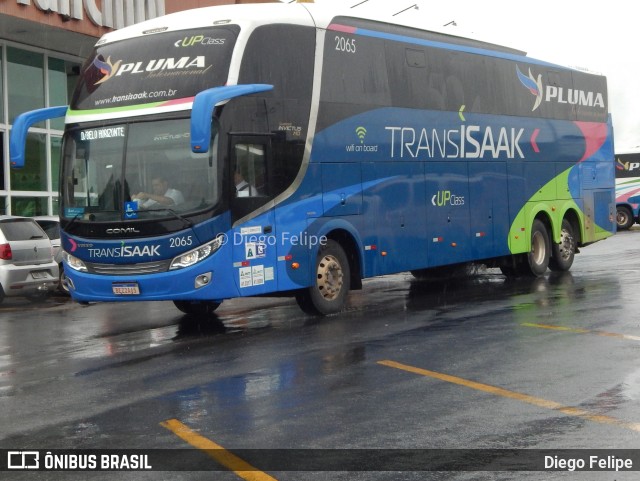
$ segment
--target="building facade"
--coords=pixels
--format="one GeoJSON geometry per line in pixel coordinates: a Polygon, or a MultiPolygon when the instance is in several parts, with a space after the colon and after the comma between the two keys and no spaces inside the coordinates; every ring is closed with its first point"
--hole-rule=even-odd
{"type": "Polygon", "coordinates": [[[16,116],[22,112],[45,107],[68,104],[82,64],[91,52],[98,38],[109,31],[180,10],[216,5],[240,3],[265,3],[272,0],[233,1],[229,0],[2,0],[0,7],[0,214],[33,216],[58,213],[59,160],[64,122],[60,119],[39,123],[30,129],[27,141],[25,168],[11,170],[9,160],[9,132],[16,116]]]}

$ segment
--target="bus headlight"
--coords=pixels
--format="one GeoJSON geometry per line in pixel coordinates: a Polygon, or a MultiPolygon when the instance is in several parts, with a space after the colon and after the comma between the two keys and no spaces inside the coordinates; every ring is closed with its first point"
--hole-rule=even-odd
{"type": "Polygon", "coordinates": [[[183,268],[191,266],[200,262],[214,253],[224,244],[225,236],[221,235],[212,241],[208,243],[174,258],[170,266],[170,270],[183,268]]]}
{"type": "Polygon", "coordinates": [[[65,251],[63,255],[66,262],[69,267],[77,271],[82,271],[86,272],[88,270],[86,266],[83,261],[76,257],[70,254],[65,251]]]}

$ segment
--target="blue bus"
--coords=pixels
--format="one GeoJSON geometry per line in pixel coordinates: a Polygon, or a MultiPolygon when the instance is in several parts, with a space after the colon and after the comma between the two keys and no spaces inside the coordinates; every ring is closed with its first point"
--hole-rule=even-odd
{"type": "Polygon", "coordinates": [[[65,117],[60,177],[60,212],[66,272],[71,295],[79,301],[171,300],[179,310],[192,314],[211,314],[224,299],[265,295],[294,295],[303,311],[325,315],[341,311],[350,289],[360,289],[365,278],[407,271],[424,278],[473,261],[500,268],[507,275],[543,276],[547,270],[568,271],[578,248],[606,238],[615,231],[613,140],[605,78],[530,58],[521,51],[446,34],[354,17],[352,9],[341,13],[308,3],[217,6],[175,13],[105,34],[85,64],[70,105],[24,113],[14,124],[11,141],[12,163],[18,169],[24,162],[24,139],[30,124],[60,115],[65,117]]]}
{"type": "Polygon", "coordinates": [[[640,168],[640,152],[629,152],[616,155],[616,169],[615,173],[616,181],[616,190],[617,230],[627,230],[639,221],[640,209],[640,168]]]}

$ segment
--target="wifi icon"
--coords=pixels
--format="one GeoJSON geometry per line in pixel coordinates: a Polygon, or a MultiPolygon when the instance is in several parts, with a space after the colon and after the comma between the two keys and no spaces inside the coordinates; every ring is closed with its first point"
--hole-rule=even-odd
{"type": "Polygon", "coordinates": [[[365,127],[361,126],[356,128],[356,134],[360,140],[361,144],[364,143],[364,139],[367,133],[367,131],[365,127]]]}

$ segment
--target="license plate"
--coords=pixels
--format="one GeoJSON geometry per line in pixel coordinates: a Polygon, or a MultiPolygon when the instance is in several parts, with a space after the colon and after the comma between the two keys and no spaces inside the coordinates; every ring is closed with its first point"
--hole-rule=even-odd
{"type": "Polygon", "coordinates": [[[45,271],[35,271],[30,273],[34,279],[43,279],[47,278],[47,272],[45,271]]]}
{"type": "Polygon", "coordinates": [[[114,283],[112,286],[113,294],[118,295],[139,295],[140,293],[138,284],[135,281],[130,283],[114,283]]]}

